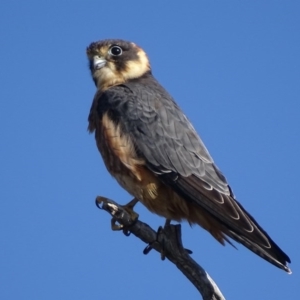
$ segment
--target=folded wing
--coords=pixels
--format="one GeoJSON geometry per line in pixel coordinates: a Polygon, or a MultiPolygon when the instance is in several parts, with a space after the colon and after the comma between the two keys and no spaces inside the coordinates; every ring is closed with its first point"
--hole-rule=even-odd
{"type": "Polygon", "coordinates": [[[145,79],[146,85],[141,80],[114,87],[106,91],[102,96],[102,106],[108,101],[113,102],[114,115],[124,131],[131,136],[137,152],[147,163],[148,168],[154,172],[164,183],[170,186],[187,201],[191,201],[207,211],[213,218],[219,222],[223,232],[229,237],[242,244],[258,255],[280,268],[290,273],[287,263],[291,260],[275,243],[253,218],[236,200],[225,178],[213,161],[205,146],[189,121],[168,93],[151,76],[145,79]]]}

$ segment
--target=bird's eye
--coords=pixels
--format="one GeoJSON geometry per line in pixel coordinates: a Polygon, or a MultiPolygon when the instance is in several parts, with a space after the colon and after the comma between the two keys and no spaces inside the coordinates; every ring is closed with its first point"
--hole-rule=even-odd
{"type": "Polygon", "coordinates": [[[123,52],[121,47],[117,46],[112,46],[109,51],[109,55],[110,54],[114,56],[120,56],[122,53],[123,52]]]}

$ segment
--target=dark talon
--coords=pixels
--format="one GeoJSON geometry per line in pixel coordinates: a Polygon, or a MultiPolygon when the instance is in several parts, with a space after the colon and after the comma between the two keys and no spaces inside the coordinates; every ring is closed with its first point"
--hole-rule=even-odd
{"type": "Polygon", "coordinates": [[[101,204],[97,202],[97,199],[96,201],[96,205],[99,209],[103,210],[103,207],[102,209],[101,204]]]}
{"type": "Polygon", "coordinates": [[[103,205],[106,200],[106,198],[98,196],[97,195],[95,202],[96,205],[99,209],[104,210],[103,207],[103,205]]]}
{"type": "Polygon", "coordinates": [[[127,229],[123,229],[123,234],[128,237],[129,236],[131,235],[131,232],[127,229]]]}
{"type": "Polygon", "coordinates": [[[103,199],[100,197],[96,197],[95,202],[96,206],[100,209],[103,210],[102,206],[100,205],[103,204],[103,199]]]}
{"type": "Polygon", "coordinates": [[[151,244],[153,243],[149,243],[145,248],[143,251],[143,254],[146,255],[153,249],[152,245],[151,244]]]}
{"type": "Polygon", "coordinates": [[[192,251],[188,249],[183,249],[189,254],[193,254],[193,252],[192,251]]]}

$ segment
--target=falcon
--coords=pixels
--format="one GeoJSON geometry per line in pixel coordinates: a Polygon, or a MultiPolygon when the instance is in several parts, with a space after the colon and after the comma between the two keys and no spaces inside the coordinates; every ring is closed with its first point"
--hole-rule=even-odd
{"type": "Polygon", "coordinates": [[[191,224],[197,224],[206,230],[219,242],[223,245],[227,242],[231,244],[230,238],[243,245],[272,264],[291,274],[291,271],[287,265],[289,258],[236,199],[224,176],[216,165],[193,126],[174,100],[153,76],[148,58],[144,50],[134,43],[122,40],[109,39],[91,43],[87,49],[90,71],[97,90],[90,110],[88,130],[95,133],[96,142],[107,169],[120,185],[135,198],[124,207],[133,212],[134,205],[139,201],[152,212],[166,218],[166,222],[187,220],[191,224]]]}

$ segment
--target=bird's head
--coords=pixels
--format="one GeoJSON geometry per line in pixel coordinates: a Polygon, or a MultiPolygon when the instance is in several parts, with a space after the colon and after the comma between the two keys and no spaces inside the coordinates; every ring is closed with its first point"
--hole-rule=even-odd
{"type": "Polygon", "coordinates": [[[144,51],[134,43],[121,40],[102,40],[91,44],[87,49],[87,54],[89,61],[89,65],[94,82],[99,89],[104,90],[112,86],[124,83],[129,80],[140,77],[151,70],[148,58],[144,51]]]}

